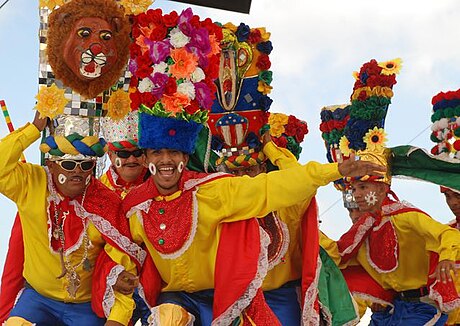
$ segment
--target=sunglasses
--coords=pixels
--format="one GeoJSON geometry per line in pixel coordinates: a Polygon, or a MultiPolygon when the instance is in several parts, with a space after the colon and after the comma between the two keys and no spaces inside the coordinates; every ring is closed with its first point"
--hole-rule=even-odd
{"type": "Polygon", "coordinates": [[[144,153],[145,152],[141,149],[137,149],[133,151],[119,150],[121,151],[115,151],[115,154],[120,158],[126,159],[130,157],[131,156],[133,156],[137,158],[143,155],[144,153]]]}
{"type": "Polygon", "coordinates": [[[55,161],[61,168],[67,171],[73,171],[79,166],[82,171],[85,172],[92,170],[94,167],[96,162],[92,160],[85,161],[65,160],[58,160],[60,161],[55,161]]]}

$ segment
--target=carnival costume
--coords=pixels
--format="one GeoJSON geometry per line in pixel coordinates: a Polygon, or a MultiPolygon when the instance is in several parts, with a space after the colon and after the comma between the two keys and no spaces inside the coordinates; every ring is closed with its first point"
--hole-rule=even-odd
{"type": "MultiPolygon", "coordinates": [[[[297,161],[301,150],[300,143],[308,131],[306,123],[294,117],[281,114],[272,114],[268,112],[272,101],[268,95],[271,91],[272,74],[269,56],[272,50],[272,44],[269,39],[270,35],[264,28],[250,28],[242,22],[238,27],[228,22],[223,29],[224,38],[221,43],[222,53],[218,80],[216,82],[218,90],[209,119],[209,125],[213,135],[212,148],[221,155],[217,162],[230,171],[255,167],[270,160],[276,165],[271,168],[285,169],[301,165],[297,161]],[[280,147],[269,142],[262,151],[261,136],[269,121],[272,138],[280,147]]],[[[316,202],[311,196],[306,200],[268,214],[258,221],[271,240],[268,250],[269,270],[262,286],[266,301],[283,325],[294,325],[320,322],[320,307],[328,324],[343,324],[356,318],[351,300],[349,301],[351,310],[347,311],[345,303],[341,308],[342,316],[331,314],[330,300],[318,301],[318,290],[319,278],[325,275],[324,270],[320,273],[321,263],[318,242],[318,226],[316,202]],[[301,305],[298,300],[298,290],[302,286],[301,305]],[[310,249],[302,251],[302,247],[310,249]]],[[[328,255],[324,253],[321,257],[328,255]]]]}
{"type": "MultiPolygon", "coordinates": [[[[166,196],[160,195],[152,177],[126,196],[123,205],[129,219],[131,232],[136,242],[145,245],[149,254],[140,274],[141,291],[152,308],[151,323],[188,325],[197,317],[205,325],[230,325],[236,320],[241,324],[267,325],[279,323],[265,303],[260,288],[268,266],[266,249],[269,241],[255,219],[245,220],[251,217],[263,216],[276,209],[305,200],[314,194],[318,186],[325,184],[339,175],[337,165],[323,165],[312,162],[305,166],[252,179],[232,177],[224,173],[207,174],[182,170],[178,191],[166,196]],[[287,187],[286,180],[305,180],[294,187],[287,187]],[[285,190],[280,197],[279,189],[285,190]]],[[[139,48],[133,47],[130,65],[134,74],[131,97],[134,108],[140,107],[139,132],[139,143],[141,147],[153,150],[169,149],[188,154],[194,152],[195,140],[204,123],[216,89],[212,80],[217,77],[220,51],[221,29],[209,20],[200,21],[188,8],[178,16],[175,12],[162,16],[158,9],[136,17],[133,32],[139,48]],[[160,22],[170,27],[167,33],[150,32],[146,27],[151,19],[155,19],[158,31],[165,30],[160,22]],[[144,60],[152,47],[159,49],[158,56],[151,56],[144,60]],[[183,60],[183,71],[179,71],[174,62],[183,60]],[[198,42],[196,28],[201,36],[198,42]],[[155,82],[152,88],[152,72],[155,82]],[[190,55],[189,49],[193,50],[194,56],[190,55]]]]}
{"type": "MultiPolygon", "coordinates": [[[[337,242],[336,258],[340,260],[342,266],[358,263],[376,281],[385,289],[396,291],[396,297],[385,311],[373,313],[371,324],[376,325],[402,324],[421,325],[428,323],[441,326],[447,318],[442,312],[447,312],[457,307],[460,301],[452,283],[443,284],[428,278],[437,262],[445,259],[455,261],[459,255],[460,239],[458,231],[436,222],[423,212],[407,203],[399,201],[392,191],[393,199],[388,196],[383,202],[380,215],[376,216],[365,214],[337,242]],[[440,255],[433,265],[430,261],[430,252],[440,255]]],[[[356,81],[351,99],[350,117],[347,123],[336,155],[346,159],[353,152],[363,160],[367,160],[387,165],[389,158],[389,150],[384,147],[385,139],[383,125],[389,103],[393,93],[391,88],[396,83],[395,74],[399,69],[400,62],[396,60],[380,63],[373,60],[363,65],[356,77],[356,81]]],[[[365,175],[359,180],[371,182],[383,182],[391,184],[389,171],[383,179],[375,179],[365,175]]],[[[338,148],[331,148],[333,152],[338,148]]],[[[368,201],[372,201],[371,194],[368,201]]]]}

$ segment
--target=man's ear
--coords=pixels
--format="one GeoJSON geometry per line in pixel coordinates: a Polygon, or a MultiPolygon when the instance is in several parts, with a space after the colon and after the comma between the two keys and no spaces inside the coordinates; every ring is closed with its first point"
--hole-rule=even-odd
{"type": "Polygon", "coordinates": [[[189,161],[189,154],[185,154],[184,152],[184,157],[185,161],[184,164],[186,167],[189,161]]]}

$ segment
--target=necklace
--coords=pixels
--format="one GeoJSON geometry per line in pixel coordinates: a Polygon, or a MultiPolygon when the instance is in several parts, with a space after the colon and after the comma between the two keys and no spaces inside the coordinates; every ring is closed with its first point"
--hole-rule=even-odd
{"type": "MultiPolygon", "coordinates": [[[[62,218],[59,222],[59,217],[61,214],[61,209],[57,207],[55,200],[53,203],[55,212],[54,213],[54,224],[55,228],[53,232],[53,236],[55,239],[60,241],[61,247],[59,250],[62,272],[56,279],[60,279],[65,276],[68,282],[66,289],[70,297],[74,299],[76,298],[76,294],[81,283],[81,279],[79,275],[76,271],[82,264],[84,270],[89,271],[92,267],[88,257],[89,240],[85,226],[86,218],[82,220],[83,226],[83,242],[84,250],[82,258],[76,265],[72,265],[70,258],[70,253],[68,256],[64,254],[65,249],[65,235],[63,227],[66,219],[70,212],[66,211],[62,212],[62,218]]],[[[81,204],[83,207],[87,188],[85,188],[82,198],[81,204]]]]}

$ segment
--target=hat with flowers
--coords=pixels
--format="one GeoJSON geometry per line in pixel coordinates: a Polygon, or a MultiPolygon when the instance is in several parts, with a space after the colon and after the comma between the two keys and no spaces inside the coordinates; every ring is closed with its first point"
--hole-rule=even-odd
{"type": "Polygon", "coordinates": [[[212,149],[219,153],[220,157],[216,164],[225,164],[229,168],[235,168],[254,165],[262,163],[265,159],[262,149],[260,129],[268,122],[268,111],[271,105],[272,101],[268,95],[271,91],[272,74],[270,70],[271,64],[269,56],[273,48],[269,39],[270,35],[264,28],[251,28],[243,23],[237,26],[227,22],[223,27],[223,38],[221,44],[220,68],[216,82],[217,88],[217,96],[213,104],[209,120],[209,126],[213,135],[212,142],[212,149]]]}
{"type": "MultiPolygon", "coordinates": [[[[393,87],[396,82],[396,74],[399,73],[401,66],[401,59],[396,59],[384,62],[378,62],[373,59],[362,66],[359,72],[355,72],[354,76],[356,80],[354,85],[349,108],[349,118],[343,131],[344,135],[340,138],[339,147],[341,153],[345,159],[353,153],[362,160],[370,161],[381,165],[388,166],[389,154],[389,150],[385,147],[386,139],[386,134],[384,128],[385,120],[389,105],[393,96],[393,87]]],[[[383,178],[366,176],[361,177],[360,180],[376,180],[391,184],[391,178],[389,172],[383,178]]]]}
{"type": "Polygon", "coordinates": [[[164,15],[160,9],[152,9],[133,17],[132,35],[134,40],[130,48],[129,70],[132,74],[130,88],[131,110],[139,110],[139,146],[143,148],[160,149],[165,148],[178,150],[190,154],[194,152],[195,142],[200,131],[208,120],[208,112],[212,105],[215,96],[216,88],[214,81],[218,74],[220,48],[219,44],[222,37],[221,28],[209,19],[200,20],[189,8],[178,14],[174,11],[164,15]]]}

